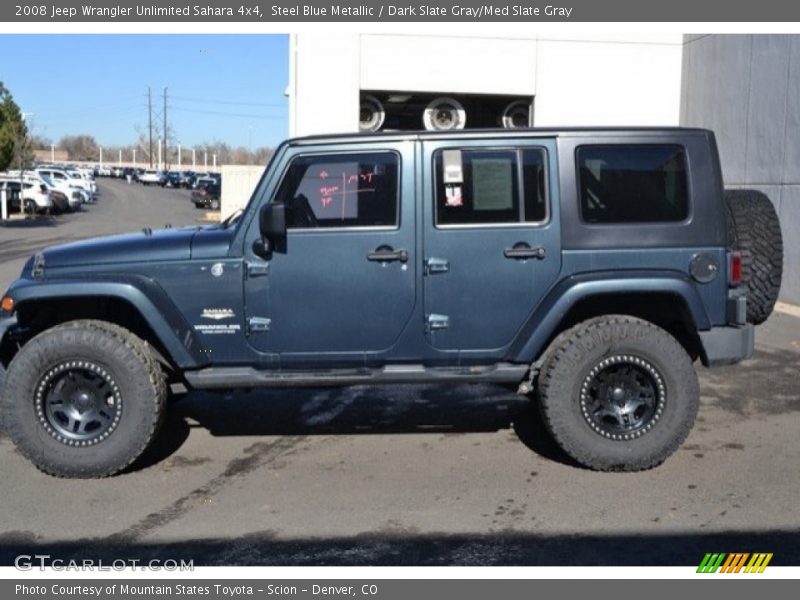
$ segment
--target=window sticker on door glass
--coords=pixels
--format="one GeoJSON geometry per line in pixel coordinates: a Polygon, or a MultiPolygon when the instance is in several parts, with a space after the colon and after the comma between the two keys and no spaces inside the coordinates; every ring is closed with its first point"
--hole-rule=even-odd
{"type": "Polygon", "coordinates": [[[445,205],[448,207],[459,207],[463,206],[463,202],[462,191],[461,186],[449,185],[445,185],[445,192],[446,195],[445,200],[445,205]]]}
{"type": "Polygon", "coordinates": [[[509,159],[502,159],[488,158],[484,159],[474,158],[472,162],[472,188],[473,206],[474,210],[507,210],[513,208],[513,162],[509,159]]]}

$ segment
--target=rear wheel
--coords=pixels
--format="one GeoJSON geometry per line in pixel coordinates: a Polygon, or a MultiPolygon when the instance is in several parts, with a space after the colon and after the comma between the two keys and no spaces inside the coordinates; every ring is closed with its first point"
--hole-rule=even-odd
{"type": "Polygon", "coordinates": [[[538,378],[537,392],[544,421],[551,434],[564,451],[579,463],[591,469],[606,471],[636,471],[651,468],[661,463],[677,449],[689,433],[696,417],[699,401],[697,377],[688,353],[669,333],[651,323],[631,317],[613,315],[586,321],[561,334],[550,347],[538,378]]]}
{"type": "Polygon", "coordinates": [[[211,209],[217,211],[215,210],[219,210],[220,206],[220,202],[219,199],[212,199],[209,204],[211,209]]]}
{"type": "Polygon", "coordinates": [[[166,396],[166,383],[159,365],[146,343],[124,328],[101,321],[83,320],[70,322],[41,333],[22,347],[9,366],[2,401],[3,426],[21,453],[43,471],[56,476],[86,478],[112,475],[130,465],[145,449],[154,437],[161,422],[166,396]]]}
{"type": "Polygon", "coordinates": [[[771,314],[778,297],[781,285],[783,262],[783,248],[780,221],[772,203],[766,195],[756,190],[726,190],[725,197],[729,209],[728,218],[729,244],[732,250],[739,251],[742,257],[742,282],[747,292],[747,321],[754,324],[764,323],[771,314]]]}

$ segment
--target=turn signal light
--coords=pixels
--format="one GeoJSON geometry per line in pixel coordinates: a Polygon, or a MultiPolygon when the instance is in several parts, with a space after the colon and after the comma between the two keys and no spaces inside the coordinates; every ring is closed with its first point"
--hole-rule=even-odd
{"type": "Polygon", "coordinates": [[[739,286],[742,282],[742,277],[743,273],[742,268],[742,258],[740,252],[731,252],[729,255],[729,267],[728,274],[730,286],[739,286]]]}
{"type": "Polygon", "coordinates": [[[2,301],[0,301],[0,308],[7,312],[13,312],[14,307],[15,303],[13,298],[7,296],[2,298],[2,301]]]}

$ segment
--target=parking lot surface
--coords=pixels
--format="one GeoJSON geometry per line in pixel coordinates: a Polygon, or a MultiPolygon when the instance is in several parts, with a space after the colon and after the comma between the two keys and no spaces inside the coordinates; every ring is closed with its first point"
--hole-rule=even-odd
{"type": "MultiPolygon", "coordinates": [[[[335,565],[697,565],[706,552],[774,552],[773,565],[800,565],[800,512],[798,508],[800,449],[800,319],[777,312],[757,332],[757,356],[741,365],[710,370],[700,367],[702,402],[697,424],[683,447],[664,466],[634,475],[596,473],[574,466],[546,437],[528,399],[497,386],[397,386],[268,391],[225,395],[193,393],[176,396],[155,447],[123,475],[103,480],[77,481],[55,479],[38,472],[19,455],[6,437],[0,437],[0,564],[12,564],[16,555],[46,552],[56,558],[191,559],[200,564],[335,565]]],[[[43,245],[146,227],[191,224],[203,213],[190,204],[187,192],[100,180],[101,200],[82,214],[62,216],[47,224],[0,227],[0,287],[5,288],[20,270],[25,258],[43,245]]]]}

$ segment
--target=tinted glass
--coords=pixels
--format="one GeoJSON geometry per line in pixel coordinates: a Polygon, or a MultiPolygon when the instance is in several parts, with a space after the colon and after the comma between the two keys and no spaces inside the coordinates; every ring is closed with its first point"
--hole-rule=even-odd
{"type": "Polygon", "coordinates": [[[547,214],[546,187],[546,161],[544,151],[539,149],[521,150],[454,150],[436,151],[434,158],[434,167],[436,175],[436,225],[505,224],[545,221],[547,214]]]}
{"type": "Polygon", "coordinates": [[[612,146],[585,146],[578,149],[577,154],[581,209],[582,218],[588,223],[616,223],[681,221],[687,218],[689,210],[685,153],[683,147],[671,145],[616,145],[612,146]]]}
{"type": "Polygon", "coordinates": [[[299,157],[293,161],[280,187],[276,200],[284,202],[287,209],[287,227],[292,228],[358,227],[398,226],[398,180],[399,160],[396,155],[388,153],[375,154],[354,154],[333,156],[299,157]]]}

